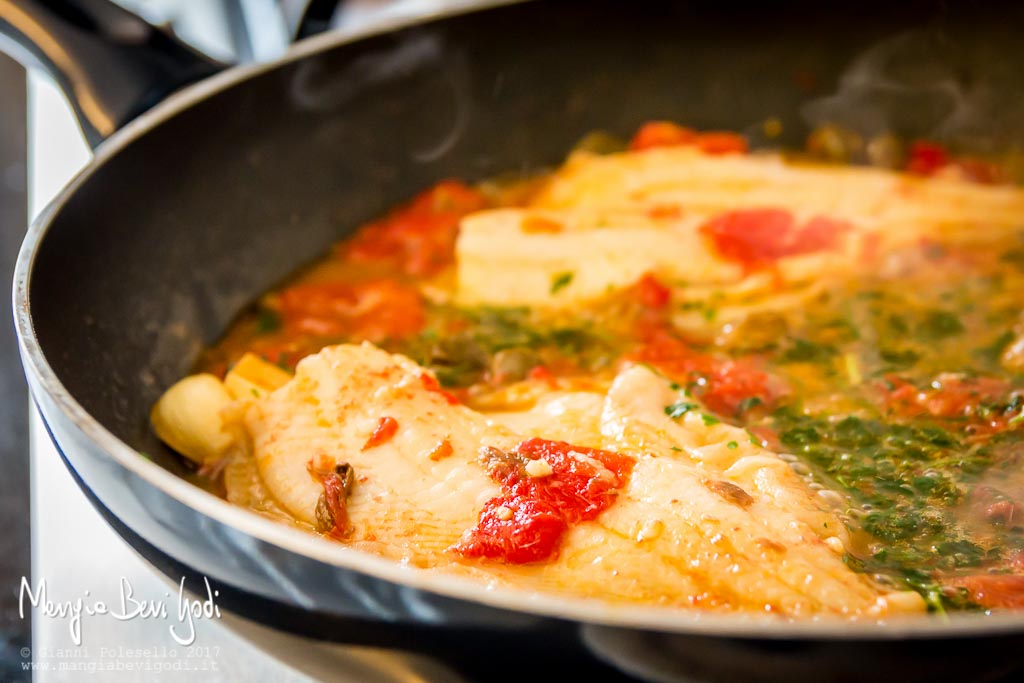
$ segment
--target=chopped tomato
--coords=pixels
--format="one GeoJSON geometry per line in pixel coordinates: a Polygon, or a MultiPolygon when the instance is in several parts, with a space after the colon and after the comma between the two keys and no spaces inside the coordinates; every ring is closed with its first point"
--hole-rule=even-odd
{"type": "Polygon", "coordinates": [[[781,394],[772,378],[757,367],[751,359],[739,359],[723,358],[696,351],[684,342],[663,332],[654,337],[631,356],[633,360],[651,364],[677,382],[683,384],[713,412],[726,416],[737,416],[747,403],[770,404],[781,394]]]}
{"type": "Polygon", "coordinates": [[[541,365],[537,365],[530,369],[527,375],[528,379],[546,384],[550,388],[557,388],[557,382],[552,372],[548,367],[541,365]]]}
{"type": "Polygon", "coordinates": [[[315,513],[319,530],[337,539],[345,539],[350,535],[352,530],[347,509],[347,499],[352,486],[352,469],[346,462],[339,465],[332,459],[320,456],[310,460],[307,464],[307,470],[314,479],[320,482],[324,490],[319,499],[315,513]]]}
{"type": "MultiPolygon", "coordinates": [[[[1004,492],[994,487],[984,484],[980,484],[973,487],[968,495],[966,500],[968,508],[974,517],[986,523],[996,526],[1011,527],[1020,517],[1020,511],[1015,501],[1004,492]]],[[[1012,558],[1010,563],[1012,567],[1017,558],[1012,558]]]]}
{"type": "Polygon", "coordinates": [[[773,450],[779,450],[781,446],[778,434],[775,430],[767,426],[754,426],[747,429],[751,436],[751,440],[756,442],[757,445],[773,450]]]}
{"type": "Polygon", "coordinates": [[[484,208],[487,202],[481,193],[458,181],[450,180],[441,183],[415,197],[412,201],[393,211],[384,218],[362,227],[351,240],[344,244],[341,253],[351,259],[364,262],[388,262],[410,275],[422,276],[434,274],[452,262],[459,222],[467,214],[484,208]]]}
{"type": "Polygon", "coordinates": [[[366,450],[383,444],[391,440],[397,432],[399,425],[396,419],[389,416],[385,416],[380,418],[373,432],[367,440],[362,449],[366,450]]]}
{"type": "Polygon", "coordinates": [[[656,309],[662,309],[670,303],[671,295],[671,290],[657,279],[654,275],[647,273],[640,278],[634,286],[637,297],[641,304],[647,308],[656,309]]]}
{"type": "Polygon", "coordinates": [[[703,152],[707,154],[717,155],[735,153],[741,154],[748,152],[748,145],[746,140],[743,136],[729,132],[716,132],[712,131],[699,134],[695,143],[698,148],[703,152]]]}
{"type": "Polygon", "coordinates": [[[985,160],[967,157],[961,157],[956,160],[955,164],[963,177],[968,180],[979,183],[986,184],[993,184],[1004,182],[1005,178],[1003,169],[997,164],[985,160]]]}
{"type": "Polygon", "coordinates": [[[742,136],[729,132],[712,131],[700,133],[692,129],[666,121],[652,121],[641,126],[630,142],[629,148],[634,151],[665,147],[694,146],[707,154],[745,153],[748,149],[746,139],[742,136]]]}
{"type": "Polygon", "coordinates": [[[1006,608],[1011,609],[1024,608],[1024,576],[1008,574],[980,574],[972,576],[957,577],[944,581],[946,586],[966,590],[970,600],[976,604],[988,608],[1006,608]]]}
{"type": "Polygon", "coordinates": [[[652,121],[646,123],[639,128],[630,142],[629,149],[636,151],[659,147],[666,147],[692,144],[698,135],[695,130],[666,121],[652,121]]]}
{"type": "Polygon", "coordinates": [[[947,169],[952,169],[964,179],[975,182],[989,184],[1001,182],[1003,178],[1002,170],[998,165],[988,161],[971,157],[954,157],[940,144],[924,140],[919,140],[911,143],[905,170],[910,173],[923,176],[932,176],[947,169]]]}
{"type": "Polygon", "coordinates": [[[424,305],[418,289],[390,280],[379,280],[355,284],[334,282],[295,285],[280,292],[277,305],[286,329],[290,331],[324,337],[348,337],[375,341],[406,338],[419,332],[425,321],[424,305]]]}
{"type": "Polygon", "coordinates": [[[946,166],[951,162],[951,158],[945,147],[937,143],[925,140],[918,140],[911,143],[905,168],[908,172],[919,175],[930,176],[946,166]]]}
{"type": "Polygon", "coordinates": [[[524,497],[502,496],[487,500],[476,525],[453,549],[467,559],[476,557],[500,560],[510,564],[523,564],[541,561],[552,557],[569,526],[565,518],[551,502],[524,497]]]}
{"type": "Polygon", "coordinates": [[[521,442],[511,454],[493,448],[488,465],[490,476],[502,485],[502,494],[486,502],[475,528],[467,531],[452,550],[467,558],[479,557],[520,564],[551,559],[557,552],[561,539],[572,524],[594,519],[614,502],[617,492],[627,481],[635,462],[632,458],[613,452],[576,446],[567,443],[534,438],[521,442]],[[542,459],[546,465],[537,475],[529,463],[542,459]]]}
{"type": "Polygon", "coordinates": [[[447,458],[454,454],[454,448],[449,439],[441,439],[428,453],[428,459],[435,461],[439,461],[447,458]]]}
{"type": "Polygon", "coordinates": [[[460,403],[459,399],[452,393],[443,389],[438,381],[434,376],[424,372],[420,377],[422,383],[427,391],[439,394],[449,405],[456,405],[460,403]]]}
{"type": "MultiPolygon", "coordinates": [[[[952,374],[942,374],[923,389],[897,376],[887,376],[885,401],[890,410],[904,417],[914,417],[924,415],[941,418],[977,417],[980,404],[1004,399],[1011,385],[1004,380],[988,377],[968,377],[952,374]]],[[[1014,416],[999,416],[1008,419],[1014,416]]]]}
{"type": "Polygon", "coordinates": [[[794,216],[788,210],[773,208],[735,210],[718,215],[701,226],[700,230],[712,243],[719,254],[728,259],[741,263],[748,271],[767,267],[784,257],[836,249],[840,244],[840,239],[850,226],[844,221],[817,216],[798,227],[794,216]]]}

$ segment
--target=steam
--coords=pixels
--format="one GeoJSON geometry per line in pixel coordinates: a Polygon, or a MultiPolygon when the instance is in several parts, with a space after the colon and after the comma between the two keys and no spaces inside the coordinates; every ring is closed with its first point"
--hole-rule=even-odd
{"type": "MultiPolygon", "coordinates": [[[[394,46],[363,55],[340,70],[327,70],[324,59],[309,59],[299,65],[290,93],[297,107],[309,111],[336,111],[382,84],[415,82],[417,88],[424,87],[439,91],[430,97],[431,109],[421,113],[416,139],[410,141],[409,156],[414,162],[427,163],[439,159],[451,149],[461,137],[470,119],[472,102],[469,92],[469,75],[465,57],[460,51],[446,48],[439,36],[430,34],[414,34],[394,46]]],[[[401,125],[409,125],[409,120],[403,120],[401,125]]]]}
{"type": "Polygon", "coordinates": [[[964,143],[978,149],[1021,137],[1019,121],[1024,120],[1024,96],[1005,55],[995,54],[992,46],[972,45],[970,50],[937,31],[916,30],[896,35],[873,46],[854,60],[839,79],[837,92],[804,105],[800,113],[811,128],[831,123],[857,132],[866,139],[886,134],[964,143]]]}

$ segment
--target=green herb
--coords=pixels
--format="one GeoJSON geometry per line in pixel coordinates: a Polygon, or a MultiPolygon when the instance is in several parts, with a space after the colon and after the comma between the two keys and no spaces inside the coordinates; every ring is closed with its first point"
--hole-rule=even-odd
{"type": "Polygon", "coordinates": [[[484,307],[471,308],[447,308],[437,312],[434,326],[416,338],[392,346],[388,350],[404,354],[435,371],[440,383],[447,387],[468,387],[493,375],[495,369],[510,382],[521,374],[504,372],[508,363],[514,360],[526,370],[535,365],[546,364],[558,357],[571,358],[582,370],[595,371],[605,367],[621,353],[612,337],[592,321],[574,314],[556,316],[544,315],[523,307],[484,307]]]}
{"type": "Polygon", "coordinates": [[[920,358],[920,354],[911,349],[905,348],[900,349],[896,348],[881,348],[879,351],[879,356],[888,363],[901,369],[913,366],[920,358]]]}
{"type": "Polygon", "coordinates": [[[738,408],[738,412],[742,414],[747,412],[763,403],[762,397],[754,396],[750,396],[740,401],[738,408]]]}
{"type": "Polygon", "coordinates": [[[279,330],[283,324],[279,314],[271,309],[261,308],[257,311],[256,318],[256,329],[258,334],[267,334],[279,330]]]}
{"type": "Polygon", "coordinates": [[[738,443],[735,441],[729,441],[726,445],[728,449],[733,450],[737,448],[738,448],[738,443]]]}
{"type": "Polygon", "coordinates": [[[964,332],[965,328],[958,316],[950,312],[941,310],[934,310],[926,313],[916,330],[919,336],[928,341],[940,340],[964,332]]]}
{"type": "Polygon", "coordinates": [[[550,293],[555,294],[572,283],[574,276],[574,272],[563,272],[553,276],[551,284],[550,293]]]}
{"type": "Polygon", "coordinates": [[[701,418],[705,426],[709,426],[720,423],[722,421],[715,416],[704,413],[702,413],[701,418]]]}
{"type": "Polygon", "coordinates": [[[699,408],[697,404],[688,402],[680,401],[664,407],[665,414],[674,419],[681,417],[690,411],[699,408]]]}
{"type": "Polygon", "coordinates": [[[867,571],[902,576],[922,568],[928,571],[949,571],[979,564],[986,557],[984,549],[969,538],[969,532],[955,513],[962,497],[961,480],[985,468],[986,458],[982,450],[975,450],[976,465],[965,453],[965,446],[950,432],[924,420],[910,424],[890,423],[851,415],[836,421],[825,416],[807,415],[791,406],[785,406],[772,413],[772,421],[783,444],[810,466],[815,477],[825,482],[834,482],[848,495],[855,506],[865,506],[864,514],[857,516],[859,526],[886,545],[865,560],[867,571]]]}
{"type": "Polygon", "coordinates": [[[1020,270],[1024,271],[1024,247],[1016,247],[1008,250],[1001,255],[1000,260],[1020,270]]]}
{"type": "Polygon", "coordinates": [[[780,359],[782,363],[801,362],[811,362],[818,363],[829,361],[838,353],[834,346],[822,344],[818,344],[802,338],[796,338],[791,341],[791,346],[783,352],[780,359]]]}
{"type": "Polygon", "coordinates": [[[1006,330],[995,339],[988,345],[975,350],[974,355],[984,362],[993,363],[997,362],[1007,346],[1017,337],[1011,330],[1006,330]]]}

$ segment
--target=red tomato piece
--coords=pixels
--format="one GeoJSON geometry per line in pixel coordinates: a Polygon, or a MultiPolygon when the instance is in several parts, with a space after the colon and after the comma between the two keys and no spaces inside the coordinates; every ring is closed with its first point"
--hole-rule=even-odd
{"type": "Polygon", "coordinates": [[[700,230],[712,243],[717,252],[725,258],[741,263],[748,271],[767,267],[784,257],[830,250],[837,248],[843,235],[850,227],[846,222],[817,215],[799,227],[790,211],[776,208],[732,210],[715,217],[701,226],[700,230]]]}
{"type": "MultiPolygon", "coordinates": [[[[347,509],[347,502],[348,492],[346,488],[345,479],[335,471],[333,459],[325,469],[322,464],[318,464],[316,459],[311,459],[307,465],[307,470],[313,478],[320,482],[324,489],[322,501],[328,509],[331,527],[325,530],[328,535],[337,539],[342,540],[348,537],[352,530],[347,509]]],[[[318,523],[320,514],[318,509],[318,523]]]]}
{"type": "Polygon", "coordinates": [[[907,381],[895,376],[886,376],[886,402],[889,409],[904,417],[912,417],[926,415],[942,418],[972,417],[976,415],[979,405],[983,402],[1000,400],[1006,396],[1010,389],[1010,384],[1004,380],[990,377],[967,377],[950,374],[938,375],[931,385],[924,388],[919,388],[907,381]]]}
{"type": "Polygon", "coordinates": [[[951,162],[951,158],[945,147],[935,142],[924,140],[918,140],[911,143],[905,168],[908,172],[919,175],[930,176],[946,166],[951,162]]]}
{"type": "Polygon", "coordinates": [[[557,386],[557,382],[551,370],[545,366],[541,365],[537,365],[530,369],[527,375],[528,379],[546,384],[550,388],[554,388],[557,386]]]}
{"type": "Polygon", "coordinates": [[[437,379],[433,376],[425,372],[420,375],[421,381],[426,389],[431,392],[436,393],[443,397],[449,405],[456,405],[460,403],[459,399],[453,394],[443,389],[437,379]]]}
{"type": "Polygon", "coordinates": [[[389,338],[398,339],[409,337],[419,332],[426,321],[421,294],[413,287],[386,279],[354,284],[334,282],[295,285],[280,292],[278,307],[285,326],[289,331],[325,337],[350,337],[376,341],[389,338]]]}
{"type": "Polygon", "coordinates": [[[954,163],[964,178],[971,181],[983,184],[995,184],[1004,182],[1005,178],[1004,170],[998,164],[980,159],[965,157],[959,157],[954,163]]]}
{"type": "Polygon", "coordinates": [[[717,155],[738,153],[742,154],[748,152],[748,143],[744,137],[736,133],[712,131],[698,134],[695,144],[701,151],[707,154],[717,155]]]}
{"type": "Polygon", "coordinates": [[[476,527],[455,546],[455,551],[464,557],[471,558],[477,557],[504,561],[510,564],[523,564],[547,560],[553,556],[569,526],[564,516],[549,502],[511,495],[494,498],[486,502],[476,527]]]}
{"type": "Polygon", "coordinates": [[[972,157],[954,157],[940,144],[924,140],[919,140],[911,143],[905,170],[910,173],[923,176],[932,176],[947,169],[953,169],[962,178],[969,181],[986,184],[1000,183],[1004,180],[1003,169],[997,164],[985,160],[972,157]]]}
{"type": "Polygon", "coordinates": [[[677,382],[684,385],[712,411],[724,416],[737,416],[745,403],[755,399],[766,405],[771,404],[781,393],[775,380],[758,368],[751,359],[739,359],[723,358],[693,350],[690,346],[675,337],[664,333],[657,335],[632,355],[632,359],[651,364],[677,382]]]}
{"type": "Polygon", "coordinates": [[[397,420],[389,416],[382,416],[379,420],[373,432],[364,445],[362,450],[366,450],[383,444],[391,440],[397,432],[399,426],[397,420]]]}
{"type": "Polygon", "coordinates": [[[467,531],[452,550],[466,558],[486,558],[517,564],[548,560],[556,555],[563,536],[572,524],[594,519],[614,502],[617,492],[627,481],[635,461],[630,457],[607,451],[576,446],[566,443],[533,438],[519,444],[514,453],[502,454],[502,459],[490,465],[490,476],[502,485],[503,493],[486,503],[474,528],[467,531]],[[544,459],[550,472],[535,476],[530,475],[529,462],[544,459]]]}
{"type": "Polygon", "coordinates": [[[944,581],[945,585],[955,588],[966,589],[970,601],[987,608],[998,608],[1015,609],[1024,607],[1024,576],[1008,574],[982,574],[973,576],[957,577],[944,581]]]}
{"type": "Polygon", "coordinates": [[[677,146],[692,144],[697,138],[697,131],[666,121],[650,121],[641,126],[635,134],[629,144],[629,149],[636,151],[654,148],[677,146]]]}
{"type": "Polygon", "coordinates": [[[447,180],[422,193],[405,205],[391,212],[384,218],[362,227],[342,249],[342,255],[357,261],[391,263],[407,274],[421,276],[434,274],[452,262],[459,223],[463,216],[486,207],[486,200],[480,192],[458,181],[447,180]]]}
{"type": "Polygon", "coordinates": [[[756,440],[757,445],[765,447],[772,450],[779,450],[781,446],[777,431],[767,426],[755,426],[747,429],[752,437],[752,440],[756,440]]]}
{"type": "Polygon", "coordinates": [[[516,451],[531,460],[544,459],[554,471],[550,477],[520,479],[515,483],[534,495],[552,500],[558,504],[563,513],[570,522],[592,520],[614,500],[615,490],[624,485],[635,463],[633,458],[614,452],[576,446],[567,443],[536,438],[532,438],[519,444],[516,451]],[[593,465],[588,459],[599,462],[606,472],[593,465]]]}
{"type": "Polygon", "coordinates": [[[669,304],[671,297],[671,290],[655,277],[651,274],[647,273],[640,278],[634,286],[637,297],[640,303],[647,308],[656,309],[662,309],[669,304]]]}
{"type": "Polygon", "coordinates": [[[635,151],[666,147],[693,146],[705,153],[713,155],[735,153],[744,153],[748,151],[748,144],[744,137],[735,133],[723,131],[711,131],[700,133],[690,128],[684,127],[668,121],[651,121],[640,127],[630,142],[629,149],[635,151]]]}

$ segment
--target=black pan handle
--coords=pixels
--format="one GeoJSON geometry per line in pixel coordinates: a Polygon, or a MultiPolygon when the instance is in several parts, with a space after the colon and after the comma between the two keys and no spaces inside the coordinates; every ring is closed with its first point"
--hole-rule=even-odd
{"type": "Polygon", "coordinates": [[[227,66],[196,51],[175,38],[107,0],[0,0],[0,46],[24,62],[41,66],[53,77],[70,100],[86,140],[94,148],[119,128],[160,101],[175,90],[218,72],[227,66]]]}

